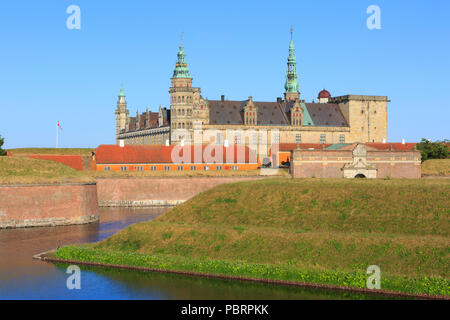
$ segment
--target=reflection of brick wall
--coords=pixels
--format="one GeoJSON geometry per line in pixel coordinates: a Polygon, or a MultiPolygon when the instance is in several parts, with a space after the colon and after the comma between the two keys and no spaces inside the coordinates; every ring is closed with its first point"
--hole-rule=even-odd
{"type": "Polygon", "coordinates": [[[257,179],[262,179],[258,177],[204,177],[182,178],[169,178],[164,178],[110,179],[98,179],[97,183],[99,206],[140,206],[163,205],[175,205],[185,201],[201,192],[205,191],[220,184],[257,179]]]}
{"type": "Polygon", "coordinates": [[[86,223],[98,220],[98,210],[96,184],[68,184],[66,185],[40,185],[0,186],[0,228],[9,228],[22,227],[41,226],[64,225],[86,223]]]}
{"type": "Polygon", "coordinates": [[[71,167],[77,170],[83,170],[83,166],[82,157],[79,155],[30,155],[29,157],[34,159],[49,160],[59,162],[66,165],[71,167]]]}

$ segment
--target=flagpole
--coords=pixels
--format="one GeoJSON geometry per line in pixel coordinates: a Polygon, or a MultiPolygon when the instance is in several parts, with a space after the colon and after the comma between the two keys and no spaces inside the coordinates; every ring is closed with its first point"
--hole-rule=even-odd
{"type": "Polygon", "coordinates": [[[58,124],[56,127],[56,148],[58,148],[58,124]]]}

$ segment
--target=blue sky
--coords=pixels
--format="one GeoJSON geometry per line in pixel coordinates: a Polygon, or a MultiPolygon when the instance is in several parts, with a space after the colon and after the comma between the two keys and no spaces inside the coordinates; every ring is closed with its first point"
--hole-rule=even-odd
{"type": "Polygon", "coordinates": [[[5,139],[5,147],[54,147],[56,119],[61,122],[63,130],[60,134],[60,147],[91,147],[115,142],[115,120],[114,111],[121,82],[123,83],[131,116],[148,108],[156,112],[159,105],[169,107],[169,88],[181,32],[184,32],[184,45],[194,85],[202,88],[202,96],[218,100],[223,93],[230,99],[245,99],[251,95],[257,100],[273,101],[283,93],[291,24],[293,28],[301,95],[308,101],[316,98],[319,91],[325,87],[334,96],[349,94],[387,95],[392,101],[388,106],[388,141],[450,138],[449,120],[450,66],[450,1],[383,1],[379,0],[337,1],[332,0],[298,1],[90,1],[83,0],[59,1],[16,1],[3,1],[0,11],[0,37],[2,44],[0,52],[0,133],[5,139]],[[66,28],[67,7],[74,4],[81,8],[81,30],[70,30],[66,28]],[[373,3],[381,8],[381,30],[368,30],[366,8],[373,3]]]}

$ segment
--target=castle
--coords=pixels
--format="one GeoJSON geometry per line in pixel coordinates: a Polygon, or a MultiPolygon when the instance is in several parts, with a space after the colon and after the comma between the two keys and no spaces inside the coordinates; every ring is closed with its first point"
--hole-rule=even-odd
{"type": "Polygon", "coordinates": [[[182,41],[180,45],[169,91],[170,97],[170,109],[159,107],[158,112],[147,111],[132,117],[129,113],[123,88],[121,88],[116,109],[116,144],[132,145],[151,144],[162,145],[194,144],[194,129],[201,127],[201,132],[212,132],[203,143],[246,145],[255,144],[268,146],[283,143],[318,143],[322,144],[380,142],[387,140],[387,108],[388,98],[384,96],[350,95],[334,97],[325,89],[318,94],[318,102],[307,102],[301,99],[299,87],[295,51],[291,30],[284,97],[272,102],[255,101],[253,97],[240,101],[228,100],[222,95],[220,100],[209,100],[202,97],[200,88],[192,86],[192,78],[190,74],[182,41]],[[270,135],[263,133],[268,131],[277,132],[270,135]]]}

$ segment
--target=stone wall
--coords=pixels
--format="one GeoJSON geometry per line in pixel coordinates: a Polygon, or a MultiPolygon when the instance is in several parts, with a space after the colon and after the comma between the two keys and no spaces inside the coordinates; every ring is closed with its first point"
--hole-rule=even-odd
{"type": "Polygon", "coordinates": [[[0,228],[8,228],[63,225],[78,224],[93,222],[98,220],[98,209],[96,183],[92,184],[75,184],[53,185],[0,185],[0,228]]]}
{"type": "Polygon", "coordinates": [[[97,185],[99,206],[171,206],[179,204],[200,193],[220,184],[259,179],[262,177],[194,177],[155,178],[151,177],[149,178],[137,178],[129,179],[125,178],[117,179],[97,179],[97,185]]]}
{"type": "MultiPolygon", "coordinates": [[[[344,174],[343,170],[345,165],[353,162],[354,156],[351,150],[293,150],[291,154],[292,161],[290,171],[294,178],[343,178],[344,174]]],[[[417,179],[421,178],[421,160],[419,151],[372,151],[367,151],[366,160],[369,165],[376,167],[376,173],[374,178],[408,178],[417,179]]]]}

